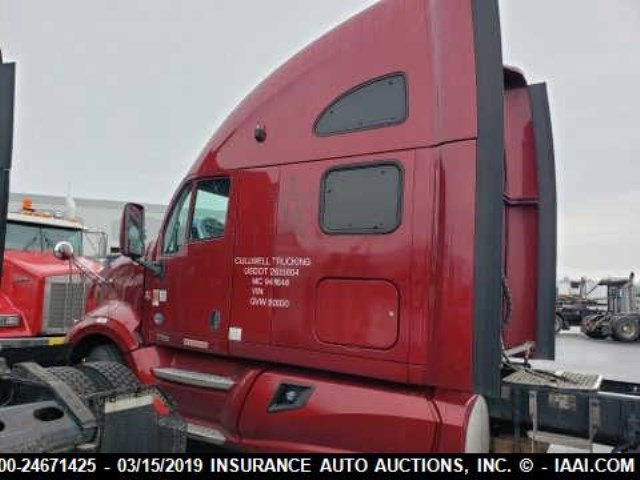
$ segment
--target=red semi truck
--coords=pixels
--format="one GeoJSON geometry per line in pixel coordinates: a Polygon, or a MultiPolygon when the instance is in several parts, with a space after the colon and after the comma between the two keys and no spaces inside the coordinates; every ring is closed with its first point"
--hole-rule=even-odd
{"type": "MultiPolygon", "coordinates": [[[[184,452],[186,443],[186,426],[183,420],[175,415],[173,405],[157,387],[144,387],[123,364],[112,362],[92,362],[77,367],[63,366],[44,368],[30,359],[10,367],[4,347],[0,352],[0,453],[82,452],[129,453],[159,452],[174,453],[184,452]]],[[[91,277],[92,271],[72,256],[74,239],[78,234],[75,224],[42,216],[31,208],[21,214],[7,214],[9,194],[9,175],[12,157],[15,87],[15,64],[4,62],[0,51],[0,259],[4,258],[5,234],[9,248],[17,245],[28,250],[44,249],[48,241],[58,241],[55,250],[56,256],[68,258],[91,277]]],[[[47,275],[59,270],[62,265],[48,265],[43,253],[33,252],[44,256],[39,261],[7,251],[6,262],[0,262],[0,268],[6,267],[3,283],[3,325],[19,323],[15,320],[7,321],[7,294],[10,299],[13,316],[22,315],[41,303],[42,283],[48,281],[47,275]],[[6,290],[7,282],[29,285],[20,294],[11,296],[6,290]]],[[[73,459],[60,467],[64,470],[95,470],[96,464],[90,459],[73,459]]],[[[73,275],[75,271],[67,269],[67,275],[73,275]]]]}
{"type": "Polygon", "coordinates": [[[526,427],[535,441],[562,443],[562,434],[619,445],[635,445],[639,433],[626,427],[625,419],[638,413],[638,394],[632,385],[603,381],[597,376],[536,372],[525,359],[554,357],[556,201],[552,137],[545,85],[529,85],[521,71],[503,66],[497,0],[384,0],[325,35],[279,68],[237,107],[211,140],[179,186],[157,239],[145,250],[143,207],[130,203],[124,210],[121,234],[122,256],[102,273],[110,282],[95,286],[88,299],[88,314],[68,333],[72,361],[111,360],[126,363],[143,382],[160,384],[176,400],[194,438],[248,451],[296,451],[455,452],[488,451],[492,437],[507,436],[517,448],[526,427]],[[511,359],[524,354],[525,362],[511,359]]]}
{"type": "MultiPolygon", "coordinates": [[[[22,211],[7,213],[6,234],[0,293],[0,353],[12,363],[25,359],[37,359],[42,363],[57,363],[64,360],[64,336],[74,322],[82,318],[89,281],[83,271],[74,266],[62,264],[53,255],[54,246],[61,241],[69,242],[78,257],[83,257],[83,247],[87,237],[93,235],[79,222],[54,213],[34,209],[29,199],[24,199],[22,211]]],[[[102,267],[97,260],[82,258],[84,268],[96,272],[102,267]]]]}

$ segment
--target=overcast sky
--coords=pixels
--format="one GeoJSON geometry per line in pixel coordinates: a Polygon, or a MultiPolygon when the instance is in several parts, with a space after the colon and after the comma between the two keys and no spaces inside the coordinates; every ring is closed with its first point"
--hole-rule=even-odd
{"type": "MultiPolygon", "coordinates": [[[[12,191],[65,195],[69,184],[74,196],[166,203],[207,139],[230,111],[260,80],[296,51],[354,13],[372,4],[374,0],[55,0],[0,0],[0,44],[6,60],[18,62],[18,96],[12,191]]],[[[550,89],[557,161],[559,201],[559,275],[625,275],[633,268],[640,274],[640,118],[640,0],[500,0],[505,62],[523,68],[531,81],[547,81],[550,89]]]]}

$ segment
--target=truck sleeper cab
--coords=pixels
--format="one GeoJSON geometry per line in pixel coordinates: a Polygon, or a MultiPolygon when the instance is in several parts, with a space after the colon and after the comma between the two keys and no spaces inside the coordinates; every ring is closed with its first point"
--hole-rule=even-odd
{"type": "Polygon", "coordinates": [[[97,286],[89,299],[92,309],[68,334],[73,360],[121,356],[145,382],[158,383],[175,398],[194,438],[251,451],[418,452],[486,451],[489,447],[489,418],[485,397],[500,396],[502,346],[546,358],[552,358],[555,266],[555,184],[551,138],[544,86],[529,86],[520,72],[503,68],[497,2],[481,0],[384,0],[325,35],[278,69],[240,104],[209,142],[175,194],[157,241],[144,253],[144,209],[132,203],[125,208],[121,238],[123,257],[108,266],[109,288],[97,286]],[[507,289],[510,293],[508,310],[502,307],[507,289]]]}

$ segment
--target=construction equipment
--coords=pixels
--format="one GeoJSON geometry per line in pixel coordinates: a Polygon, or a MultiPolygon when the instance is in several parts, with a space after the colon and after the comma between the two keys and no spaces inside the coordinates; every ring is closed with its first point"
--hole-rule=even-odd
{"type": "Polygon", "coordinates": [[[582,277],[579,281],[570,281],[569,284],[570,289],[568,294],[558,295],[556,303],[555,326],[557,334],[563,330],[567,330],[572,326],[580,326],[584,318],[590,315],[604,312],[607,308],[595,299],[589,297],[590,294],[598,288],[598,284],[589,289],[586,278],[582,277]]]}
{"type": "Polygon", "coordinates": [[[581,331],[591,338],[602,339],[610,336],[615,340],[623,342],[635,342],[640,336],[640,315],[635,297],[634,272],[627,278],[609,278],[601,280],[597,285],[607,287],[607,308],[605,312],[595,313],[584,317],[581,324],[581,331]]]}

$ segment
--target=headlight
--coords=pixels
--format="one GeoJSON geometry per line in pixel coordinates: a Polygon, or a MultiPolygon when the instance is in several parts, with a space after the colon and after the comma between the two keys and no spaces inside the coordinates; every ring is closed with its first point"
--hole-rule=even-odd
{"type": "Polygon", "coordinates": [[[0,315],[0,327],[16,327],[20,325],[21,321],[20,316],[18,315],[0,315]]]}

